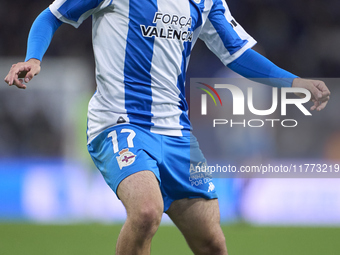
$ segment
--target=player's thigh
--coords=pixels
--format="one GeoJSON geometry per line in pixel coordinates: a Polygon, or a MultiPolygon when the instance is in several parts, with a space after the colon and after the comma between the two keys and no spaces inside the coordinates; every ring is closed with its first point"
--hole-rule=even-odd
{"type": "Polygon", "coordinates": [[[150,132],[137,126],[129,124],[123,124],[106,129],[88,144],[88,149],[95,164],[102,174],[106,182],[122,201],[126,209],[129,217],[138,213],[139,218],[149,215],[153,216],[154,213],[161,214],[163,211],[163,202],[159,185],[160,177],[156,159],[158,155],[157,153],[161,145],[158,137],[153,136],[150,132]]]}
{"type": "Polygon", "coordinates": [[[119,198],[120,198],[126,209],[128,216],[134,216],[134,215],[142,217],[151,218],[155,217],[156,218],[163,214],[163,201],[159,185],[159,182],[155,175],[152,171],[144,170],[146,171],[140,171],[128,176],[119,183],[117,190],[117,194],[119,198]]]}
{"type": "Polygon", "coordinates": [[[220,213],[217,199],[212,199],[196,198],[194,199],[183,199],[174,201],[167,212],[166,212],[180,230],[186,239],[191,248],[194,250],[213,242],[217,242],[216,245],[225,246],[225,240],[224,235],[220,226],[220,213]]]}

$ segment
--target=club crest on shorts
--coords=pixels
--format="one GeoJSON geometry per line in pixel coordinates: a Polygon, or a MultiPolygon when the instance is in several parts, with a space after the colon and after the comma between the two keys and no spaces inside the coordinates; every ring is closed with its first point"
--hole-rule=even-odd
{"type": "Polygon", "coordinates": [[[126,166],[128,166],[132,164],[135,160],[136,155],[131,152],[130,152],[128,148],[121,150],[119,153],[120,156],[116,157],[118,164],[120,168],[121,169],[126,166]]]}
{"type": "Polygon", "coordinates": [[[202,0],[194,0],[195,3],[199,4],[201,1],[202,0]]]}

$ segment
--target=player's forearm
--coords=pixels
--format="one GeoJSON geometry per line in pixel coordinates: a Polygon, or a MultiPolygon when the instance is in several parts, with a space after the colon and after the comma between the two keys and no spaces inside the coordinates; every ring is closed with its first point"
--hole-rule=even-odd
{"type": "Polygon", "coordinates": [[[27,47],[27,51],[25,61],[27,61],[30,59],[36,59],[41,61],[50,43],[55,32],[59,27],[63,23],[54,16],[48,8],[47,8],[38,16],[32,25],[29,35],[28,40],[27,47]]]}
{"type": "Polygon", "coordinates": [[[228,67],[237,73],[247,78],[252,79],[260,79],[261,82],[271,86],[280,87],[291,87],[293,80],[298,77],[291,73],[280,68],[263,56],[251,49],[249,49],[238,58],[228,65],[228,67]]]}

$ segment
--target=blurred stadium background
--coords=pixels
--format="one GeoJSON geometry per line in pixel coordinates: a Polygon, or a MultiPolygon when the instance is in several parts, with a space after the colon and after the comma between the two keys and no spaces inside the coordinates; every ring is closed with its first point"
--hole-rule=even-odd
{"type": "MultiPolygon", "coordinates": [[[[44,58],[41,74],[33,80],[25,91],[8,86],[3,82],[0,88],[0,254],[112,254],[118,233],[125,216],[125,210],[95,168],[86,150],[86,114],[88,101],[95,90],[93,53],[91,43],[91,20],[87,19],[78,30],[65,24],[58,30],[44,58]]],[[[283,68],[303,77],[317,77],[327,81],[333,96],[327,109],[308,118],[299,118],[299,128],[286,130],[281,128],[257,131],[239,129],[233,133],[226,129],[218,134],[219,141],[212,144],[204,125],[194,126],[194,130],[208,159],[232,162],[240,162],[268,158],[276,162],[290,161],[304,164],[311,161],[340,163],[340,120],[338,113],[340,107],[338,79],[340,71],[340,2],[336,0],[240,0],[228,0],[233,17],[259,42],[255,49],[283,68]],[[222,156],[211,154],[213,146],[222,156]]],[[[338,254],[340,247],[337,241],[340,234],[340,179],[311,178],[297,179],[244,179],[218,178],[215,182],[220,198],[221,217],[230,254],[338,254]]],[[[12,63],[24,60],[28,32],[34,19],[49,4],[43,0],[23,1],[11,1],[5,0],[0,2],[0,76],[4,79],[12,63]]],[[[187,85],[191,78],[236,77],[231,71],[222,66],[218,59],[199,41],[194,50],[188,72],[187,85]]],[[[163,222],[153,242],[153,254],[190,254],[184,240],[168,218],[164,217],[163,222]]]]}

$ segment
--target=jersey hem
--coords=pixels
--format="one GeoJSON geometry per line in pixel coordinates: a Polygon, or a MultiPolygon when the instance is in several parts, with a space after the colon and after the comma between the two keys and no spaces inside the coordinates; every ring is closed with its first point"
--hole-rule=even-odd
{"type": "Polygon", "coordinates": [[[190,136],[191,132],[191,128],[190,130],[186,129],[162,129],[162,132],[154,132],[161,129],[160,128],[156,130],[150,129],[150,126],[145,126],[132,123],[122,123],[120,124],[115,124],[108,127],[94,134],[88,135],[87,144],[88,145],[97,137],[104,132],[109,129],[117,126],[126,125],[131,125],[138,128],[145,130],[151,133],[160,135],[165,136],[181,137],[184,136],[190,136]],[[175,133],[177,134],[180,133],[180,135],[171,135],[175,133]]]}

